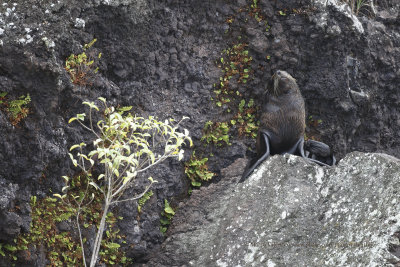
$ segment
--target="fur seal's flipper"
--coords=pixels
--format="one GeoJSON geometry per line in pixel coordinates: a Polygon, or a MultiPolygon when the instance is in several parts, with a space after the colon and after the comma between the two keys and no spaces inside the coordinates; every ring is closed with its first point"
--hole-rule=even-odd
{"type": "Polygon", "coordinates": [[[303,136],[299,142],[298,151],[303,158],[305,158],[310,161],[318,164],[322,166],[332,166],[336,164],[336,160],[329,146],[324,143],[313,140],[309,140],[305,142],[303,136]],[[308,152],[306,156],[305,151],[308,152]]]}
{"type": "Polygon", "coordinates": [[[262,161],[264,161],[269,155],[270,157],[270,143],[269,139],[268,134],[264,132],[259,132],[262,141],[263,140],[265,150],[264,154],[263,154],[254,160],[250,162],[250,164],[246,169],[243,174],[239,182],[240,183],[246,180],[249,175],[254,171],[254,169],[260,165],[262,161]]]}

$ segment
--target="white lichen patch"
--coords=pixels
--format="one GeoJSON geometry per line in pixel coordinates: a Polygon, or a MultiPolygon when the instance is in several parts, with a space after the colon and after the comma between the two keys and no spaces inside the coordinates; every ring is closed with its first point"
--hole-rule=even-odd
{"type": "Polygon", "coordinates": [[[228,267],[228,263],[225,262],[220,259],[219,258],[216,262],[217,266],[222,267],[228,267]]]}
{"type": "MultiPolygon", "coordinates": [[[[353,13],[350,8],[348,4],[347,5],[344,1],[336,0],[314,0],[315,3],[321,7],[332,6],[338,11],[340,12],[350,19],[353,23],[353,28],[361,34],[365,33],[364,32],[364,29],[361,22],[358,19],[353,13]]],[[[318,25],[324,28],[327,26],[327,13],[324,12],[320,17],[318,22],[321,23],[318,25]]]]}
{"type": "Polygon", "coordinates": [[[85,20],[84,20],[80,18],[76,18],[75,21],[75,22],[74,26],[79,29],[81,29],[85,28],[85,20]]]}
{"type": "Polygon", "coordinates": [[[270,259],[267,261],[267,267],[275,267],[276,266],[275,262],[270,259]]]}
{"type": "Polygon", "coordinates": [[[281,215],[281,219],[284,219],[282,220],[286,219],[287,215],[288,215],[286,211],[283,211],[281,215]]]}
{"type": "Polygon", "coordinates": [[[324,176],[324,172],[322,168],[318,167],[316,170],[315,179],[316,179],[316,183],[318,184],[322,184],[322,179],[324,176]]]}
{"type": "Polygon", "coordinates": [[[248,250],[249,250],[251,251],[246,254],[245,253],[244,260],[247,263],[252,263],[254,262],[254,258],[256,253],[259,248],[255,246],[253,246],[250,244],[248,244],[248,250]]]}

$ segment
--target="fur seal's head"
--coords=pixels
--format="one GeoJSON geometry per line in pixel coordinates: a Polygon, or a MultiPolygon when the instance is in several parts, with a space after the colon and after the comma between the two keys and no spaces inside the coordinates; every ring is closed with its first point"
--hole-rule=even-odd
{"type": "Polygon", "coordinates": [[[292,92],[299,92],[299,89],[295,79],[288,73],[286,71],[278,70],[277,70],[275,74],[271,77],[271,81],[268,85],[267,89],[271,95],[272,94],[278,96],[292,92]]]}

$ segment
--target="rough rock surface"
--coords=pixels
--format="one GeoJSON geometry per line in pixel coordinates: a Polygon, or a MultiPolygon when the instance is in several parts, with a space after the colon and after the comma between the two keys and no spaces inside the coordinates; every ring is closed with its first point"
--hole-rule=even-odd
{"type": "Polygon", "coordinates": [[[395,256],[390,251],[393,244],[399,244],[399,239],[393,235],[400,230],[400,201],[398,191],[400,187],[400,160],[384,154],[367,154],[355,152],[348,155],[334,168],[320,167],[306,162],[301,158],[289,155],[272,157],[262,164],[248,180],[241,184],[237,184],[243,165],[243,160],[238,160],[223,171],[223,182],[195,192],[189,201],[180,209],[175,217],[174,227],[170,229],[170,236],[163,245],[163,252],[153,258],[147,266],[359,266],[399,266],[400,262],[400,255],[395,256]]]}
{"type": "MultiPolygon", "coordinates": [[[[330,145],[339,159],[352,150],[371,152],[379,151],[400,157],[400,92],[398,88],[400,81],[400,35],[399,2],[395,0],[379,1],[375,16],[361,12],[358,18],[349,17],[348,11],[337,7],[338,1],[313,1],[305,0],[259,1],[260,11],[271,28],[267,31],[265,22],[260,23],[243,12],[237,12],[242,5],[251,4],[251,0],[206,0],[161,1],[151,0],[64,0],[12,0],[0,2],[0,92],[7,92],[9,97],[15,98],[29,93],[32,99],[29,116],[16,127],[11,126],[4,109],[0,109],[0,181],[8,193],[0,201],[0,214],[7,218],[0,224],[0,242],[11,242],[19,233],[28,231],[29,219],[29,200],[31,195],[42,197],[58,191],[63,186],[61,176],[75,173],[67,155],[70,145],[90,139],[89,134],[76,126],[67,124],[68,119],[75,114],[83,112],[81,102],[102,96],[119,106],[133,105],[136,113],[156,115],[162,118],[187,116],[193,119],[184,126],[190,130],[195,141],[197,154],[210,154],[199,141],[205,121],[225,119],[226,113],[209,100],[214,97],[213,86],[223,74],[215,65],[215,60],[220,58],[222,50],[240,41],[249,44],[249,53],[253,59],[254,79],[236,89],[240,90],[246,99],[253,98],[258,106],[261,101],[265,82],[276,69],[285,69],[295,77],[306,100],[307,117],[313,115],[313,122],[321,120],[318,126],[308,125],[307,134],[330,145]],[[103,54],[98,75],[91,86],[83,87],[73,85],[64,68],[65,60],[71,53],[80,54],[84,43],[90,42],[94,38],[98,38],[93,50],[103,54]],[[235,23],[228,25],[227,17],[236,16],[235,23]],[[363,31],[354,26],[356,20],[361,24],[363,31]]],[[[121,207],[119,215],[125,218],[120,227],[131,247],[127,248],[129,256],[140,262],[165,239],[159,230],[159,221],[164,199],[180,199],[187,195],[188,183],[184,178],[182,163],[169,162],[154,170],[154,176],[159,182],[153,190],[155,194],[138,220],[136,204],[127,204],[121,207]]],[[[232,146],[212,149],[208,167],[218,173],[237,159],[245,156],[247,147],[254,147],[254,140],[240,137],[232,130],[232,146]]],[[[192,153],[188,149],[185,160],[192,153]]]]}

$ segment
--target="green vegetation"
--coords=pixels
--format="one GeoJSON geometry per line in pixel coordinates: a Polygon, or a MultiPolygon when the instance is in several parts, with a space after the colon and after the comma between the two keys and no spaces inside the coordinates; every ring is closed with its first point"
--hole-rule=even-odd
{"type": "Polygon", "coordinates": [[[252,99],[246,104],[246,102],[243,98],[239,104],[238,114],[237,112],[237,114],[231,122],[233,125],[238,124],[238,128],[239,136],[247,135],[253,138],[256,138],[258,130],[258,126],[259,122],[257,121],[256,120],[256,109],[254,105],[254,100],[252,99]]]}
{"type": "MultiPolygon", "coordinates": [[[[58,225],[63,222],[67,225],[73,225],[75,214],[76,216],[77,206],[65,204],[67,201],[72,203],[74,202],[72,194],[62,202],[55,198],[48,197],[38,200],[36,196],[32,196],[30,203],[32,210],[31,214],[32,218],[30,226],[30,232],[19,235],[14,241],[14,245],[6,244],[4,245],[0,244],[0,255],[9,257],[10,259],[17,260],[17,253],[25,258],[25,260],[31,260],[30,248],[34,248],[38,249],[44,246],[46,253],[46,257],[50,262],[49,266],[78,266],[82,261],[82,250],[80,242],[72,235],[70,230],[60,231],[58,225]]],[[[125,266],[131,262],[120,248],[120,243],[125,243],[124,237],[119,234],[119,230],[116,226],[117,220],[121,220],[121,217],[116,217],[112,212],[108,212],[106,220],[108,226],[104,240],[102,242],[99,262],[109,265],[117,264],[125,266]]],[[[92,202],[85,206],[81,211],[78,217],[79,223],[85,227],[83,228],[96,227],[100,221],[102,209],[102,199],[103,195],[98,191],[88,186],[87,180],[84,175],[77,175],[70,182],[70,191],[80,198],[85,189],[89,188],[91,194],[95,196],[92,202]]]]}
{"type": "Polygon", "coordinates": [[[260,0],[252,0],[252,5],[251,3],[249,12],[250,16],[255,18],[258,22],[260,22],[265,19],[264,18],[261,14],[260,11],[261,11],[258,5],[259,1],[260,0]]]}
{"type": "Polygon", "coordinates": [[[207,164],[208,158],[198,158],[195,156],[195,152],[193,152],[193,153],[190,160],[185,163],[185,173],[191,182],[191,186],[197,187],[201,186],[201,182],[204,181],[208,181],[212,179],[214,177],[215,173],[209,171],[208,168],[207,164]]]}
{"type": "Polygon", "coordinates": [[[141,213],[142,209],[145,204],[151,197],[152,195],[153,197],[153,191],[149,191],[145,193],[138,201],[138,212],[141,213]]]}
{"type": "MultiPolygon", "coordinates": [[[[97,261],[107,223],[107,215],[111,206],[127,201],[134,201],[143,197],[155,181],[149,176],[150,183],[138,196],[124,196],[125,190],[134,186],[134,181],[137,176],[155,165],[160,163],[169,158],[183,159],[184,150],[180,148],[188,141],[192,146],[192,141],[186,128],[182,133],[178,129],[180,124],[185,118],[174,125],[174,120],[170,119],[160,123],[154,117],[144,118],[124,113],[132,107],[123,108],[117,111],[112,107],[108,107],[105,98],[99,98],[104,107],[104,119],[94,124],[93,119],[94,111],[101,112],[94,102],[83,102],[89,109],[88,117],[86,113],[78,114],[69,120],[69,123],[76,121],[85,129],[92,133],[94,137],[94,150],[84,155],[85,142],[71,146],[70,151],[75,151],[75,155],[70,153],[69,155],[74,166],[79,168],[84,173],[87,180],[85,189],[78,194],[70,190],[71,186],[71,178],[63,176],[67,184],[63,189],[63,195],[55,194],[55,196],[61,199],[65,204],[76,207],[76,219],[80,242],[82,248],[85,241],[82,237],[79,221],[80,215],[90,203],[96,200],[96,195],[91,190],[99,191],[104,197],[102,201],[102,210],[95,240],[93,245],[90,266],[94,267],[97,261]],[[93,177],[91,171],[96,163],[102,165],[103,172],[97,178],[93,177]],[[89,119],[88,125],[84,125],[86,115],[89,119]]],[[[86,267],[85,249],[82,249],[82,261],[86,267]]],[[[118,245],[114,245],[108,249],[114,249],[118,245]]]]}
{"type": "Polygon", "coordinates": [[[205,140],[207,144],[212,143],[218,146],[222,146],[223,142],[228,145],[230,145],[229,138],[229,129],[228,123],[224,122],[217,122],[208,121],[205,125],[203,131],[203,135],[201,139],[202,141],[205,140]]]}
{"type": "Polygon", "coordinates": [[[230,90],[229,82],[233,77],[237,77],[236,81],[240,84],[246,84],[252,72],[250,66],[253,59],[249,55],[249,51],[247,50],[248,44],[242,43],[233,45],[232,47],[226,49],[222,51],[223,56],[217,64],[224,74],[224,76],[220,78],[220,82],[214,86],[217,89],[214,91],[217,96],[217,98],[221,95],[226,95],[234,92],[230,90]]]}
{"type": "Polygon", "coordinates": [[[31,101],[30,95],[28,93],[26,96],[22,95],[18,99],[12,100],[10,101],[6,100],[7,93],[5,92],[1,92],[0,95],[0,105],[4,106],[8,114],[10,122],[15,126],[19,124],[19,123],[22,119],[26,118],[30,111],[28,107],[27,106],[31,101]]]}
{"type": "Polygon", "coordinates": [[[65,70],[69,73],[72,83],[83,86],[87,85],[91,85],[91,81],[90,81],[93,76],[98,70],[97,63],[95,62],[95,58],[100,59],[102,54],[100,52],[96,57],[92,53],[86,54],[85,51],[90,49],[97,40],[98,39],[94,39],[89,43],[84,45],[83,52],[77,55],[72,54],[66,59],[65,64],[65,70]]]}
{"type": "Polygon", "coordinates": [[[162,216],[162,218],[160,220],[161,225],[160,230],[163,234],[164,233],[167,231],[168,227],[171,223],[172,219],[175,214],[175,212],[172,208],[167,200],[165,198],[164,203],[164,209],[161,214],[162,216]]]}
{"type": "MultiPolygon", "coordinates": [[[[245,99],[246,91],[252,89],[249,84],[254,77],[254,72],[253,59],[249,52],[248,45],[246,36],[243,36],[243,26],[249,19],[253,18],[257,21],[259,26],[264,28],[266,32],[270,30],[268,22],[262,14],[259,0],[247,0],[247,4],[239,8],[238,12],[228,16],[225,20],[229,27],[225,33],[240,41],[238,41],[222,51],[221,56],[215,60],[216,66],[221,70],[222,74],[218,81],[213,84],[213,89],[214,95],[212,99],[217,107],[219,107],[223,110],[225,121],[207,121],[203,129],[203,134],[201,141],[206,145],[213,145],[219,147],[226,144],[231,145],[230,141],[233,130],[237,131],[239,137],[247,136],[256,139],[259,123],[256,118],[258,109],[255,106],[254,99],[245,99]],[[248,16],[242,16],[238,13],[244,13],[248,16]],[[241,29],[237,33],[235,29],[241,29]]],[[[207,162],[208,158],[198,158],[193,155],[192,158],[185,163],[185,172],[193,187],[201,186],[201,182],[210,180],[215,174],[208,170],[207,162]]],[[[272,58],[268,55],[265,58],[266,62],[272,58]]],[[[263,67],[261,64],[257,66],[262,71],[263,67]]],[[[193,188],[189,188],[189,194],[191,194],[193,188]]]]}
{"type": "Polygon", "coordinates": [[[205,134],[203,137],[208,143],[212,142],[217,143],[225,133],[221,135],[221,131],[216,132],[212,131],[222,124],[225,131],[229,130],[229,123],[233,126],[237,126],[239,136],[247,135],[253,138],[257,137],[258,123],[256,117],[257,110],[254,105],[254,100],[250,99],[246,106],[246,100],[243,99],[243,95],[238,91],[232,91],[230,83],[235,76],[235,82],[242,85],[246,84],[253,74],[251,67],[252,58],[249,54],[247,47],[248,45],[244,43],[240,43],[222,51],[223,55],[217,65],[225,75],[220,78],[220,84],[214,84],[216,98],[216,105],[220,107],[224,104],[229,105],[228,112],[235,111],[236,114],[227,122],[215,123],[207,122],[205,126],[205,134]]]}

